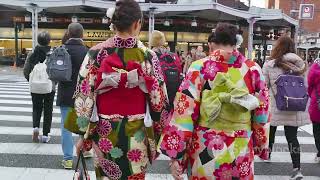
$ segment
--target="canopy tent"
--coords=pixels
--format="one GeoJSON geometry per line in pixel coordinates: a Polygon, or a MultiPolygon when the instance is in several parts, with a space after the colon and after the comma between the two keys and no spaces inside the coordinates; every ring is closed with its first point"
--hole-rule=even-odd
{"type": "MultiPolygon", "coordinates": [[[[253,45],[253,28],[254,23],[260,23],[266,25],[292,26],[297,27],[299,22],[284,14],[279,10],[270,9],[252,8],[248,11],[236,9],[208,0],[180,0],[175,4],[151,3],[140,3],[141,10],[149,13],[149,34],[154,30],[154,18],[172,17],[194,17],[211,21],[236,21],[240,19],[245,20],[249,23],[249,29],[248,46],[249,58],[251,58],[251,53],[253,50],[252,43],[253,45]]],[[[99,0],[9,0],[0,0],[0,4],[11,6],[18,6],[22,8],[25,8],[32,13],[33,42],[34,42],[33,46],[36,46],[36,39],[38,23],[38,13],[45,9],[49,12],[52,11],[57,13],[62,12],[73,12],[67,10],[78,8],[77,10],[81,11],[81,7],[85,6],[98,8],[102,9],[102,13],[104,13],[103,9],[106,9],[115,6],[115,1],[99,0]]]]}

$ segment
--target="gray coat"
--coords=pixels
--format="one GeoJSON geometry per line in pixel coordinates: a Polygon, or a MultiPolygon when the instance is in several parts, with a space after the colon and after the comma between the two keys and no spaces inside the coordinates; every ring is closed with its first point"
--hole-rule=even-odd
{"type": "MultiPolygon", "coordinates": [[[[270,60],[265,63],[263,67],[263,73],[265,77],[267,85],[269,89],[270,98],[271,102],[270,115],[271,113],[271,126],[302,126],[311,123],[308,112],[307,111],[303,112],[299,111],[298,112],[286,111],[281,111],[277,109],[274,94],[275,93],[276,95],[277,91],[275,83],[279,75],[284,74],[285,71],[279,67],[275,66],[275,60],[270,60]]],[[[297,55],[292,53],[289,53],[283,56],[283,58],[284,62],[289,65],[294,72],[302,72],[305,70],[306,66],[305,62],[297,55]]],[[[305,73],[301,75],[305,77],[305,73]]],[[[307,82],[305,79],[305,83],[307,82]]]]}

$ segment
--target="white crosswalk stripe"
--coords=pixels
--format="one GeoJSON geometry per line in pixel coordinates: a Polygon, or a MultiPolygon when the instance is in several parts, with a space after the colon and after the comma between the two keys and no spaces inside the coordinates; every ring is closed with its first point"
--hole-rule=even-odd
{"type": "MultiPolygon", "coordinates": [[[[48,144],[39,144],[31,143],[32,121],[32,107],[31,96],[29,90],[28,83],[21,78],[15,76],[9,75],[0,79],[0,175],[0,179],[13,180],[41,180],[72,179],[73,171],[63,170],[60,166],[60,161],[62,158],[62,152],[60,142],[60,111],[58,107],[54,106],[53,126],[51,130],[52,141],[48,144]]],[[[257,158],[255,159],[256,173],[255,179],[260,180],[285,180],[289,179],[289,175],[291,168],[291,158],[287,146],[287,142],[283,132],[283,127],[278,127],[278,132],[276,138],[276,145],[279,145],[278,149],[272,155],[271,163],[266,163],[257,158]],[[274,166],[273,169],[266,171],[261,167],[274,166]],[[277,167],[286,167],[287,171],[283,172],[282,170],[277,169],[277,167]]],[[[312,127],[310,125],[299,128],[299,134],[302,134],[298,138],[302,147],[301,160],[303,170],[307,172],[305,180],[320,180],[320,167],[314,161],[315,152],[314,143],[314,139],[312,136],[312,127]]],[[[169,158],[161,154],[160,156],[146,176],[146,180],[174,180],[167,169],[169,158]]],[[[89,168],[92,180],[95,180],[92,164],[89,168]]],[[[184,179],[188,179],[185,175],[184,179]]],[[[74,135],[75,139],[78,136],[74,135]]]]}

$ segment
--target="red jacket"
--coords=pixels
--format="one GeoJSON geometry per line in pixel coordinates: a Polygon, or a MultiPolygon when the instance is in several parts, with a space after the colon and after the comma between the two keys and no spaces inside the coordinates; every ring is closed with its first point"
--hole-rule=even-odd
{"type": "Polygon", "coordinates": [[[312,65],[309,71],[308,76],[308,93],[310,97],[311,100],[310,101],[309,112],[311,121],[315,123],[320,123],[320,111],[318,108],[316,92],[320,95],[320,84],[319,86],[320,80],[320,61],[318,61],[318,63],[316,62],[312,65]]]}

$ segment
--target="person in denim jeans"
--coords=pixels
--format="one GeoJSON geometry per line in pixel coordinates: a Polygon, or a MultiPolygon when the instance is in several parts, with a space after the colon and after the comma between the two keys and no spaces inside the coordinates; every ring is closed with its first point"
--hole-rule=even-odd
{"type": "Polygon", "coordinates": [[[77,79],[78,74],[82,63],[85,56],[88,50],[84,44],[82,39],[84,30],[81,24],[77,23],[71,23],[69,26],[64,38],[64,44],[67,50],[71,57],[72,65],[72,81],[68,82],[59,82],[58,89],[57,106],[60,106],[61,114],[61,133],[62,139],[61,137],[62,148],[64,156],[63,158],[62,165],[65,169],[72,169],[73,161],[73,146],[74,146],[72,134],[71,132],[64,128],[64,124],[65,120],[69,113],[73,110],[74,106],[74,102],[73,95],[76,89],[77,79]]]}

